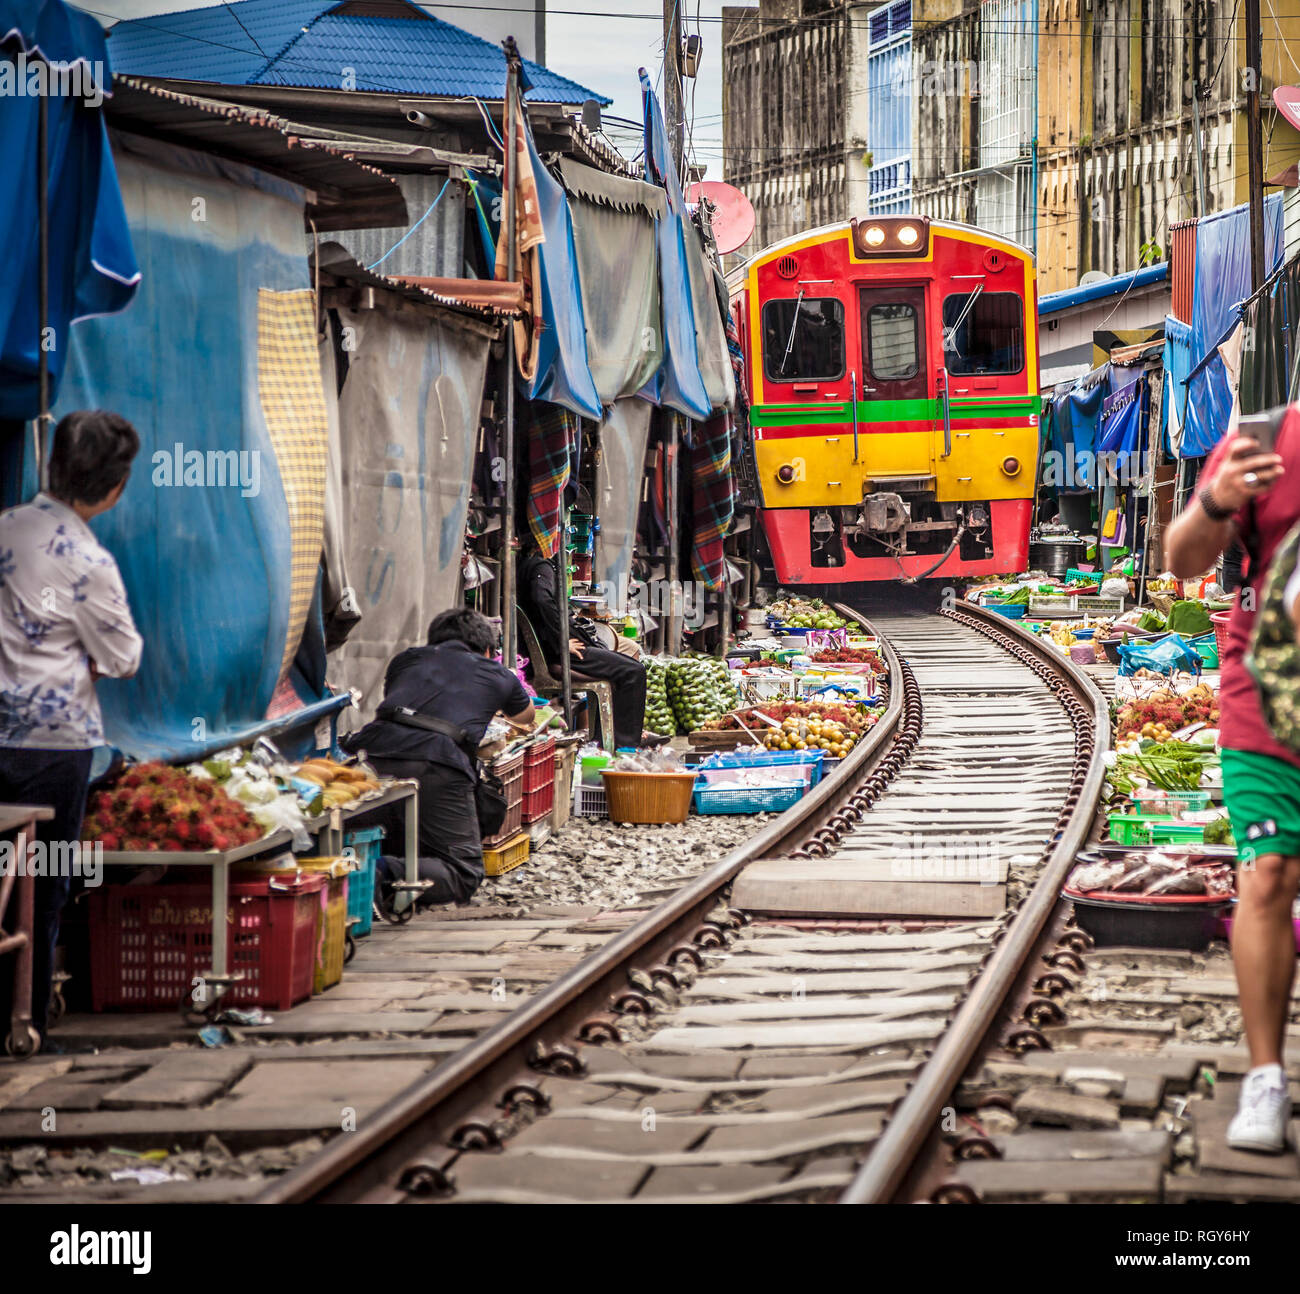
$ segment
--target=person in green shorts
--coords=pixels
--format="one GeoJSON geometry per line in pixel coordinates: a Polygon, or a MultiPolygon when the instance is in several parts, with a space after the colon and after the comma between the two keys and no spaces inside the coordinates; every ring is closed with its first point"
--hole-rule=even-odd
{"type": "Polygon", "coordinates": [[[1225,799],[1238,845],[1238,902],[1232,930],[1232,950],[1251,1068],[1243,1082],[1239,1108],[1226,1133],[1230,1147],[1273,1154],[1283,1151],[1291,1110],[1282,1052],[1297,954],[1291,912],[1300,884],[1300,756],[1277,740],[1266,719],[1255,683],[1243,661],[1251,640],[1257,605],[1273,555],[1300,517],[1300,406],[1290,406],[1283,417],[1276,438],[1276,453],[1261,453],[1259,443],[1231,429],[1204,466],[1196,499],[1173,523],[1166,538],[1166,563],[1175,576],[1187,579],[1207,571],[1236,538],[1250,557],[1245,580],[1230,619],[1227,650],[1221,654],[1220,724],[1225,799]]]}

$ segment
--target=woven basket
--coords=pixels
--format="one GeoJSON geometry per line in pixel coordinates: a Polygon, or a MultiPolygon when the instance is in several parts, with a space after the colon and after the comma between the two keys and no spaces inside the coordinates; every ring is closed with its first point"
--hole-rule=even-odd
{"type": "Polygon", "coordinates": [[[694,773],[652,773],[603,771],[602,775],[607,795],[609,815],[612,822],[638,824],[678,824],[684,822],[689,814],[696,777],[694,773]]]}
{"type": "Polygon", "coordinates": [[[1231,618],[1231,610],[1211,613],[1210,619],[1213,626],[1220,663],[1224,658],[1227,652],[1229,633],[1229,625],[1231,618]]]}

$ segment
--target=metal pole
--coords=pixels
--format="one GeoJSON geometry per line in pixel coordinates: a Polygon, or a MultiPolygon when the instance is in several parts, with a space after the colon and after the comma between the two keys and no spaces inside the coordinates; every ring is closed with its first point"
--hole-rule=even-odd
{"type": "MultiPolygon", "coordinates": [[[[517,634],[514,546],[515,527],[515,334],[512,320],[506,332],[505,416],[503,443],[505,496],[502,526],[501,590],[503,630],[503,663],[511,670],[515,669],[517,634]]],[[[507,114],[507,133],[505,142],[503,188],[510,198],[503,206],[503,218],[508,219],[507,240],[507,265],[509,282],[516,282],[518,277],[517,223],[515,205],[517,194],[516,136],[518,128],[518,93],[519,55],[512,36],[503,41],[507,62],[506,106],[507,114]]]]}
{"type": "Polygon", "coordinates": [[[680,549],[679,452],[680,447],[679,415],[669,410],[669,430],[666,454],[668,533],[667,576],[669,595],[669,608],[666,627],[667,633],[666,651],[673,655],[679,654],[682,648],[681,593],[679,562],[680,549]]]}
{"type": "Polygon", "coordinates": [[[1260,110],[1261,49],[1262,36],[1259,0],[1246,0],[1245,10],[1247,54],[1247,133],[1251,253],[1252,291],[1258,291],[1263,284],[1266,273],[1263,220],[1262,136],[1260,110]]]}
{"type": "Polygon", "coordinates": [[[664,108],[671,150],[679,181],[681,183],[684,148],[684,113],[680,69],[681,47],[681,0],[663,0],[664,63],[664,108]]]}
{"type": "MultiPolygon", "coordinates": [[[[554,560],[556,570],[559,607],[561,621],[560,646],[561,681],[562,689],[561,699],[563,716],[566,727],[571,726],[572,706],[572,676],[568,626],[569,592],[567,538],[567,510],[561,502],[561,529],[560,540],[554,560]]],[[[594,733],[594,725],[590,723],[593,716],[589,712],[588,723],[594,733]]]]}
{"type": "Polygon", "coordinates": [[[1195,148],[1198,207],[1197,212],[1199,218],[1208,214],[1206,201],[1202,127],[1199,105],[1200,99],[1200,85],[1194,85],[1193,101],[1192,99],[1195,131],[1195,148]]]}
{"type": "Polygon", "coordinates": [[[38,387],[39,409],[36,425],[36,461],[39,489],[43,491],[48,488],[49,430],[49,370],[46,340],[49,317],[49,224],[48,189],[48,95],[39,97],[38,117],[37,178],[38,210],[38,252],[39,262],[38,285],[38,387]]]}

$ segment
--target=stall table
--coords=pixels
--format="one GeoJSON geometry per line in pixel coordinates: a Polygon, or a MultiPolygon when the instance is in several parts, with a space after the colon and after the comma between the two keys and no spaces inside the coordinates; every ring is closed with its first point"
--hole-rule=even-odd
{"type": "MultiPolygon", "coordinates": [[[[192,866],[212,868],[212,965],[209,978],[214,987],[214,1003],[239,976],[230,973],[226,914],[229,896],[230,868],[236,863],[290,847],[293,833],[282,827],[253,842],[225,851],[103,851],[103,863],[107,866],[192,866]]],[[[418,881],[418,784],[412,780],[393,781],[383,792],[306,820],[306,830],[315,837],[320,854],[341,854],[346,823],[385,804],[405,801],[405,857],[407,882],[418,881]]]]}
{"type": "Polygon", "coordinates": [[[2,923],[12,897],[16,906],[16,920],[10,923],[14,928],[7,933],[0,925],[0,956],[11,952],[17,960],[13,983],[10,1026],[5,1049],[14,1056],[27,1057],[39,1048],[40,1039],[33,1027],[31,1014],[35,877],[28,874],[25,864],[29,842],[35,833],[35,823],[53,819],[53,809],[47,806],[0,805],[0,837],[15,833],[13,863],[0,877],[0,921],[2,923]]]}

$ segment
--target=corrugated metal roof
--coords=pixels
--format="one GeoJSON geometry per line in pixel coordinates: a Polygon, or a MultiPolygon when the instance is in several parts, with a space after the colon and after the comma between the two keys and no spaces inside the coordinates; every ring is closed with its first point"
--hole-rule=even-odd
{"type": "Polygon", "coordinates": [[[1038,313],[1040,317],[1078,305],[1150,286],[1165,280],[1169,272],[1169,263],[1161,263],[1128,273],[1116,275],[1101,281],[1044,295],[1039,298],[1038,313]]]}
{"type": "MultiPolygon", "coordinates": [[[[230,4],[119,22],[110,30],[109,53],[114,70],[146,76],[245,85],[273,85],[445,97],[503,99],[506,71],[503,51],[493,44],[408,4],[400,5],[410,16],[393,18],[394,0],[350,0],[343,4],[320,0],[238,0],[230,4]]],[[[590,98],[607,105],[611,100],[525,59],[529,101],[580,104],[590,98]]]]}
{"type": "Polygon", "coordinates": [[[319,228],[325,230],[404,226],[408,219],[407,206],[398,182],[392,176],[360,160],[340,144],[300,135],[293,123],[267,111],[201,98],[119,74],[115,78],[115,93],[106,106],[108,123],[117,129],[185,145],[241,161],[298,182],[315,193],[307,208],[319,228]]]}

